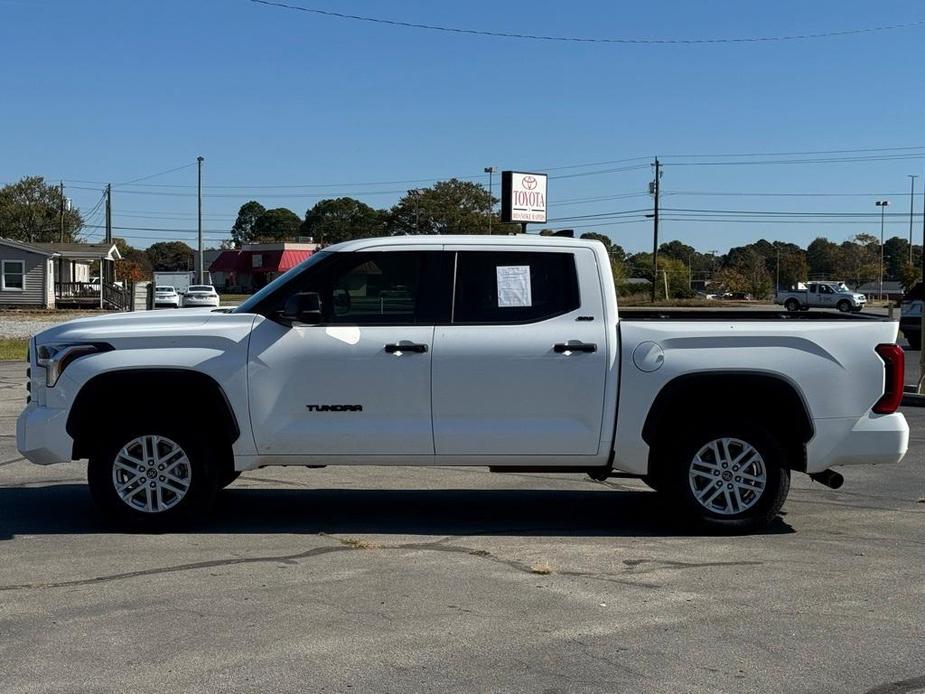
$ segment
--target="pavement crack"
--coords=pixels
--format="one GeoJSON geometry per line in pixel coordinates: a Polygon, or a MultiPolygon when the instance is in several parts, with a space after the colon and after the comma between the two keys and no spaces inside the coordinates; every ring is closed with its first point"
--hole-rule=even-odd
{"type": "Polygon", "coordinates": [[[101,576],[85,579],[45,583],[19,584],[0,586],[0,592],[27,589],[49,589],[90,585],[147,576],[238,565],[264,563],[286,563],[337,552],[345,552],[354,551],[353,547],[340,545],[320,547],[289,555],[266,556],[256,557],[240,557],[188,563],[101,576]]]}
{"type": "MultiPolygon", "coordinates": [[[[348,538],[343,538],[325,533],[319,533],[320,537],[336,541],[337,545],[318,547],[293,554],[251,557],[233,557],[125,572],[75,580],[43,583],[29,583],[0,585],[0,592],[34,589],[53,589],[93,585],[148,576],[231,566],[266,563],[296,565],[302,560],[339,552],[368,551],[431,551],[470,556],[508,567],[520,573],[532,576],[536,575],[529,564],[513,559],[505,559],[486,550],[457,545],[445,544],[446,538],[432,542],[419,542],[385,545],[348,538]]],[[[609,574],[575,571],[554,571],[550,573],[563,576],[585,578],[645,588],[661,588],[657,585],[619,578],[609,574]]]]}
{"type": "Polygon", "coordinates": [[[920,690],[925,686],[925,676],[922,676],[901,681],[893,682],[877,686],[866,691],[865,694],[905,694],[920,690]]]}

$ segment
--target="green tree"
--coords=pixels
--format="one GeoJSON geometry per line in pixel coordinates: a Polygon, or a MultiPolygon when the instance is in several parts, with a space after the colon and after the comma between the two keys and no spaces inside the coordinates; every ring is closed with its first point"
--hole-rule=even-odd
{"type": "MultiPolygon", "coordinates": [[[[60,189],[56,186],[46,184],[44,178],[39,176],[27,176],[16,182],[0,188],[0,236],[25,242],[56,242],[62,240],[61,227],[61,214],[62,200],[60,189]]],[[[69,242],[78,240],[78,234],[84,222],[78,209],[64,211],[64,241],[69,242]]]]}
{"type": "Polygon", "coordinates": [[[305,219],[301,224],[300,235],[311,237],[319,244],[328,245],[356,238],[365,238],[383,235],[385,231],[386,213],[375,209],[358,200],[348,197],[321,200],[306,212],[305,219]]]}
{"type": "Polygon", "coordinates": [[[770,295],[773,283],[764,257],[761,252],[754,247],[748,247],[741,249],[732,249],[740,251],[735,254],[729,253],[733,260],[727,264],[727,268],[733,271],[734,276],[744,278],[745,288],[731,291],[745,291],[751,294],[755,299],[765,299],[770,295]]]}
{"type": "MultiPolygon", "coordinates": [[[[462,180],[454,179],[438,182],[433,187],[410,191],[393,207],[389,214],[388,229],[390,234],[486,234],[488,230],[489,193],[481,184],[462,180]]],[[[492,233],[505,234],[519,231],[519,225],[502,225],[496,214],[492,219],[492,233]]]]}
{"type": "Polygon", "coordinates": [[[236,221],[232,227],[231,232],[232,241],[236,247],[240,247],[242,244],[251,242],[255,238],[254,231],[254,226],[257,219],[267,210],[259,202],[251,200],[242,205],[239,210],[236,221]]]}
{"type": "Polygon", "coordinates": [[[844,242],[840,246],[837,258],[836,269],[837,278],[856,286],[875,280],[879,275],[879,263],[880,259],[879,240],[870,234],[859,234],[852,239],[844,242]]]}
{"type": "Polygon", "coordinates": [[[180,241],[171,241],[167,242],[160,242],[153,244],[145,251],[153,271],[167,271],[192,270],[194,258],[193,249],[185,243],[180,241]]]}
{"type": "Polygon", "coordinates": [[[840,255],[840,250],[838,245],[822,237],[818,237],[806,247],[809,279],[832,279],[837,274],[840,255]]]}
{"type": "Polygon", "coordinates": [[[780,288],[789,288],[807,280],[809,272],[806,252],[795,244],[782,242],[773,242],[776,249],[774,257],[768,260],[773,261],[773,266],[768,267],[769,271],[775,279],[775,284],[779,274],[780,288]]]}
{"type": "Polygon", "coordinates": [[[885,240],[883,249],[884,255],[884,269],[885,279],[898,280],[902,273],[903,267],[909,263],[909,244],[908,240],[895,236],[885,240]]]}
{"type": "Polygon", "coordinates": [[[301,221],[297,215],[287,208],[275,208],[263,212],[255,220],[252,229],[252,240],[261,243],[274,243],[294,240],[298,238],[301,221]]]}
{"type": "Polygon", "coordinates": [[[899,277],[901,283],[904,290],[908,291],[920,280],[921,276],[920,266],[918,266],[906,263],[901,269],[899,277]]]}

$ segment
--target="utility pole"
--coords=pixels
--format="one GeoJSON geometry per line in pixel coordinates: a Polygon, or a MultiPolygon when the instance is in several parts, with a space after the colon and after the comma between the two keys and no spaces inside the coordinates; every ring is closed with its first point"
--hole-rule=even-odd
{"type": "Polygon", "coordinates": [[[875,203],[881,210],[880,256],[879,283],[879,300],[883,300],[883,283],[884,261],[884,220],[886,207],[891,203],[887,200],[879,200],[875,203]]]}
{"type": "Polygon", "coordinates": [[[204,284],[203,249],[202,214],[202,163],[205,157],[197,156],[198,168],[198,183],[197,187],[198,193],[198,212],[197,216],[198,240],[198,259],[199,265],[198,284],[204,284]]]}
{"type": "Polygon", "coordinates": [[[106,199],[105,204],[105,240],[107,244],[112,244],[112,229],[111,206],[111,184],[107,184],[105,196],[106,199]]]}
{"type": "Polygon", "coordinates": [[[59,184],[59,195],[60,199],[59,204],[60,232],[60,242],[64,244],[65,236],[65,208],[64,185],[62,180],[59,184]]]}
{"type": "Polygon", "coordinates": [[[913,265],[913,224],[914,210],[915,188],[915,179],[919,176],[915,175],[909,175],[911,183],[910,202],[909,229],[909,264],[913,265]]]}
{"type": "Polygon", "coordinates": [[[776,279],[776,287],[775,291],[779,293],[780,291],[780,245],[777,248],[777,256],[776,279]]]}
{"type": "MultiPolygon", "coordinates": [[[[923,241],[921,258],[922,268],[922,277],[921,282],[925,284],[925,186],[923,186],[923,212],[922,219],[923,241]]],[[[925,394],[925,349],[920,350],[920,376],[917,393],[921,394],[925,394]]],[[[925,310],[923,310],[921,320],[921,335],[925,335],[925,310]]]]}
{"type": "Polygon", "coordinates": [[[492,231],[493,201],[492,191],[493,185],[493,174],[495,171],[495,167],[491,166],[483,169],[484,172],[489,174],[489,205],[488,228],[488,234],[491,235],[492,231]]]}
{"type": "Polygon", "coordinates": [[[659,203],[660,181],[661,174],[660,163],[656,156],[654,164],[655,177],[651,187],[651,192],[654,197],[653,222],[653,278],[651,292],[651,298],[654,303],[656,299],[656,287],[658,267],[658,242],[659,220],[659,203]]]}

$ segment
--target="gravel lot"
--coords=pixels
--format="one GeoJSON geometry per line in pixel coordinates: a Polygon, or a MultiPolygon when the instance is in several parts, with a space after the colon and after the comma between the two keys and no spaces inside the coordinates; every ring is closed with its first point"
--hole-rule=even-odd
{"type": "Polygon", "coordinates": [[[1,311],[0,316],[0,337],[7,338],[25,338],[33,335],[57,324],[78,318],[85,317],[99,313],[94,311],[67,311],[31,312],[1,311]]]}
{"type": "MultiPolygon", "coordinates": [[[[666,522],[655,495],[636,481],[612,480],[605,484],[563,475],[493,475],[480,469],[332,468],[317,470],[271,468],[246,474],[222,495],[212,521],[188,533],[154,535],[113,533],[100,525],[89,503],[82,463],[41,468],[19,460],[12,430],[23,401],[23,363],[0,365],[0,692],[346,692],[614,692],[912,692],[925,690],[925,435],[925,410],[906,409],[913,433],[910,455],[899,466],[845,468],[846,486],[833,492],[797,475],[783,518],[765,533],[743,537],[700,537],[666,522]]],[[[917,374],[918,353],[909,352],[910,382],[917,374]]]]}

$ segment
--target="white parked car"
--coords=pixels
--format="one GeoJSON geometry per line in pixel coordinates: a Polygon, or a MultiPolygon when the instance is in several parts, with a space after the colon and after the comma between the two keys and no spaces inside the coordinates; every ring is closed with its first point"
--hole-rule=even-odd
{"type": "Polygon", "coordinates": [[[182,303],[184,307],[219,307],[220,299],[214,287],[210,285],[190,285],[183,296],[182,303]]]}
{"type": "Polygon", "coordinates": [[[24,457],[41,465],[87,458],[90,492],[106,516],[126,526],[157,526],[206,510],[216,491],[242,471],[273,465],[357,465],[484,466],[495,472],[578,473],[601,479],[617,474],[638,476],[670,500],[664,507],[702,525],[730,532],[757,529],[774,520],[788,494],[791,474],[803,473],[835,489],[844,481],[832,466],[899,462],[906,453],[910,429],[898,408],[903,395],[904,352],[896,344],[898,323],[845,314],[647,310],[619,311],[608,251],[598,242],[549,236],[466,236],[366,238],[325,248],[230,311],[142,312],[90,317],[51,327],[29,340],[29,403],[17,421],[17,448],[24,457]],[[143,394],[127,408],[111,407],[126,391],[143,394]],[[196,405],[196,417],[176,405],[177,393],[196,405]]]}
{"type": "Polygon", "coordinates": [[[156,286],[155,289],[154,301],[155,307],[169,306],[177,309],[180,305],[180,297],[174,286],[156,286]]]}

